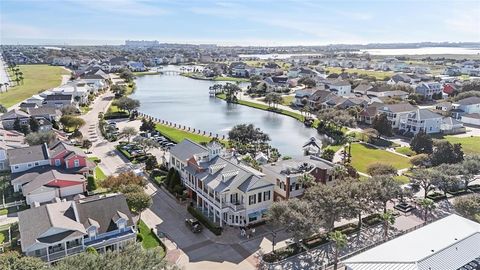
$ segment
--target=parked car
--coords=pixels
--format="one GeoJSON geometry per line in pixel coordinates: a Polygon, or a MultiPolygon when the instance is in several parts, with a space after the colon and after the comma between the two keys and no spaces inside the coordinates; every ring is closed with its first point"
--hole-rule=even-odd
{"type": "Polygon", "coordinates": [[[194,233],[200,233],[202,230],[202,226],[198,220],[196,219],[190,218],[192,219],[185,219],[185,223],[188,228],[194,233]]]}

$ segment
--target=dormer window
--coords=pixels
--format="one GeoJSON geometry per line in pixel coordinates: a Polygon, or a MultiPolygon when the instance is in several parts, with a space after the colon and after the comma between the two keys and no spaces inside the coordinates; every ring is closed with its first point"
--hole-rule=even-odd
{"type": "Polygon", "coordinates": [[[88,234],[89,238],[95,238],[96,236],[96,227],[92,226],[88,229],[88,234]]]}

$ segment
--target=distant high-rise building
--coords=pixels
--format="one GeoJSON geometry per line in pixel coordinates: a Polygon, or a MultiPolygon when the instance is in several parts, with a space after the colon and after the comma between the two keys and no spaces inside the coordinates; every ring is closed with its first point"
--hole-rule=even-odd
{"type": "Polygon", "coordinates": [[[125,42],[125,46],[132,47],[152,47],[160,45],[158,44],[160,43],[156,40],[151,41],[145,40],[126,40],[125,42]]]}

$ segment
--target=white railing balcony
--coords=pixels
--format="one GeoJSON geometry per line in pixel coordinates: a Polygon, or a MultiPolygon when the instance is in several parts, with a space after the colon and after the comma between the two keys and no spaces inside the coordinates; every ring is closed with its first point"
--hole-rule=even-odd
{"type": "Polygon", "coordinates": [[[231,203],[230,202],[223,204],[224,208],[228,207],[229,208],[230,208],[234,211],[236,212],[242,210],[246,209],[245,208],[244,204],[240,203],[231,203]]]}

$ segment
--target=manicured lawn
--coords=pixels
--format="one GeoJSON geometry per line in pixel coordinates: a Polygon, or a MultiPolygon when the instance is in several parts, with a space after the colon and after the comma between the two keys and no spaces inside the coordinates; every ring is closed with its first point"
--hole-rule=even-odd
{"type": "Polygon", "coordinates": [[[410,178],[404,175],[397,175],[399,176],[395,176],[394,179],[401,184],[406,184],[410,183],[410,178]]]}
{"type": "Polygon", "coordinates": [[[282,105],[289,106],[291,105],[294,99],[294,96],[284,96],[283,99],[282,105]]]}
{"type": "Polygon", "coordinates": [[[213,81],[219,81],[242,82],[248,82],[251,81],[247,78],[243,78],[229,77],[218,76],[213,78],[213,81]]]}
{"type": "Polygon", "coordinates": [[[351,148],[352,160],[352,164],[357,170],[361,172],[366,173],[368,166],[372,164],[380,162],[390,164],[399,169],[407,168],[410,166],[408,158],[379,149],[373,147],[358,143],[354,143],[351,148]]]}
{"type": "Polygon", "coordinates": [[[142,246],[147,249],[154,248],[161,246],[161,242],[159,240],[150,229],[141,219],[138,224],[138,234],[141,234],[143,237],[142,246]]]}
{"type": "MultiPolygon", "coordinates": [[[[0,104],[4,105],[7,108],[28,98],[35,94],[48,89],[59,86],[62,80],[61,75],[67,75],[70,73],[62,67],[43,65],[20,65],[20,70],[23,74],[24,80],[17,86],[15,82],[11,82],[8,92],[2,92],[0,95],[0,104]]],[[[16,79],[13,75],[10,79],[16,79]]]]}
{"type": "MultiPolygon", "coordinates": [[[[359,75],[365,74],[366,75],[375,77],[378,80],[384,80],[385,77],[389,77],[393,76],[394,73],[390,71],[376,71],[372,70],[356,69],[353,68],[349,69],[348,68],[344,70],[347,73],[356,73],[359,75]]],[[[336,67],[326,67],[325,70],[330,72],[330,74],[333,73],[339,74],[342,72],[342,68],[336,67]]]]}
{"type": "Polygon", "coordinates": [[[97,182],[98,181],[102,181],[107,178],[107,177],[104,172],[103,172],[99,166],[98,165],[95,169],[95,174],[97,182]]]}
{"type": "Polygon", "coordinates": [[[460,143],[462,146],[463,151],[468,154],[480,154],[480,137],[461,137],[445,136],[445,139],[451,143],[460,143]]]}
{"type": "Polygon", "coordinates": [[[342,149],[343,145],[330,145],[325,148],[326,149],[331,149],[335,152],[337,152],[341,147],[342,149]]]}
{"type": "Polygon", "coordinates": [[[197,134],[191,133],[187,131],[181,130],[168,126],[161,124],[157,124],[156,126],[156,130],[158,130],[162,135],[166,137],[170,140],[174,142],[178,143],[184,140],[185,139],[189,139],[195,142],[200,143],[204,142],[208,142],[212,139],[210,137],[197,134]]]}
{"type": "Polygon", "coordinates": [[[411,156],[415,155],[416,153],[408,147],[399,147],[395,148],[395,150],[396,152],[404,155],[411,156]]]}

